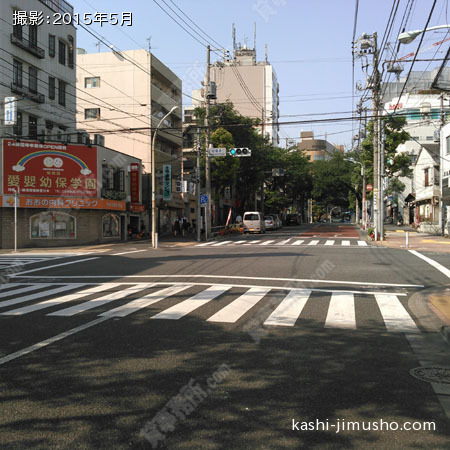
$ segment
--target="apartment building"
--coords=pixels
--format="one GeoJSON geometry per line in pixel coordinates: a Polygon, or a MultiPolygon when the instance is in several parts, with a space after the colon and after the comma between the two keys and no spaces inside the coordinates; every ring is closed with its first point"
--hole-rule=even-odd
{"type": "Polygon", "coordinates": [[[75,107],[75,66],[76,28],[71,24],[54,25],[47,17],[53,18],[53,14],[58,13],[62,14],[66,13],[73,14],[73,7],[64,0],[1,0],[0,5],[0,51],[1,55],[0,64],[0,97],[2,101],[7,97],[15,97],[17,110],[15,124],[2,125],[2,135],[10,137],[67,141],[76,127],[75,107]],[[30,12],[42,13],[42,23],[31,18],[30,12]],[[23,15],[22,23],[14,24],[19,10],[23,15]]]}
{"type": "Polygon", "coordinates": [[[108,147],[142,160],[146,176],[144,176],[144,202],[150,210],[151,192],[150,175],[151,169],[151,146],[155,131],[159,124],[155,142],[157,186],[156,194],[159,213],[159,222],[160,232],[170,226],[176,215],[182,214],[185,209],[185,202],[181,194],[176,191],[176,182],[180,177],[180,165],[182,150],[182,82],[171,70],[152,54],[142,49],[119,52],[115,50],[88,54],[82,49],[77,49],[77,74],[76,85],[78,89],[77,108],[77,126],[90,133],[95,143],[95,134],[104,134],[104,139],[100,143],[108,147]],[[164,179],[167,177],[169,165],[169,187],[166,178],[164,190],[161,176],[164,167],[164,179]],[[161,121],[173,107],[177,107],[162,123],[161,121]]]}
{"type": "Polygon", "coordinates": [[[339,151],[343,154],[343,147],[337,147],[330,143],[325,139],[314,139],[314,132],[310,131],[301,131],[300,136],[300,141],[297,145],[298,150],[302,151],[307,159],[312,162],[322,160],[329,160],[334,152],[339,151]]]}

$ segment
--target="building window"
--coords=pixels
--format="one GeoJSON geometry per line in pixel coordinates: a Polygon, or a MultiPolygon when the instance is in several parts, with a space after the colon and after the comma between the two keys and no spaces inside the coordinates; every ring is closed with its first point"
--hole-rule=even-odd
{"type": "Polygon", "coordinates": [[[66,63],[66,45],[63,41],[59,41],[58,55],[60,64],[65,65],[66,63]]]}
{"type": "Polygon", "coordinates": [[[28,133],[30,138],[33,139],[37,139],[37,119],[35,116],[31,116],[30,114],[28,122],[29,133],[28,133]]]}
{"type": "Polygon", "coordinates": [[[89,108],[84,110],[84,116],[86,120],[89,119],[100,119],[100,108],[89,108]]]}
{"type": "Polygon", "coordinates": [[[68,43],[69,41],[68,48],[68,66],[69,68],[73,68],[74,66],[74,41],[73,37],[69,35],[68,38],[68,43]]]}
{"type": "Polygon", "coordinates": [[[38,72],[36,68],[32,66],[29,66],[29,88],[30,92],[35,93],[37,93],[37,84],[38,86],[37,80],[38,80],[37,76],[37,72],[38,72]]]}
{"type": "Polygon", "coordinates": [[[31,216],[30,221],[31,239],[74,239],[76,236],[76,222],[74,217],[65,213],[48,211],[31,216]]]}
{"type": "Polygon", "coordinates": [[[447,136],[446,141],[446,155],[449,155],[450,153],[450,136],[447,136]]]}
{"type": "Polygon", "coordinates": [[[22,120],[23,120],[21,112],[17,112],[17,118],[16,125],[14,125],[13,132],[16,136],[22,136],[22,130],[23,124],[22,120]]]}
{"type": "Polygon", "coordinates": [[[55,77],[49,76],[49,98],[50,100],[54,100],[55,99],[56,89],[56,81],[55,77]]]}
{"type": "Polygon", "coordinates": [[[120,217],[115,214],[108,214],[104,216],[103,215],[102,221],[103,237],[116,237],[120,236],[120,217]]]}
{"type": "Polygon", "coordinates": [[[100,77],[89,77],[85,78],[85,88],[93,88],[100,87],[100,77]]]}
{"type": "Polygon", "coordinates": [[[63,80],[58,80],[58,102],[61,106],[65,106],[66,104],[66,82],[62,81],[63,80]]]}
{"type": "Polygon", "coordinates": [[[14,59],[13,64],[13,82],[16,86],[21,87],[22,87],[23,73],[23,67],[22,63],[14,59]]]}
{"type": "Polygon", "coordinates": [[[30,46],[35,47],[37,47],[38,40],[37,35],[37,28],[39,28],[35,25],[30,25],[29,28],[29,42],[30,46]]]}
{"type": "Polygon", "coordinates": [[[424,170],[424,186],[430,186],[429,179],[429,168],[425,169],[424,170]]]}
{"type": "Polygon", "coordinates": [[[125,191],[125,173],[123,170],[119,169],[114,172],[114,185],[113,189],[116,191],[123,192],[125,191]]]}
{"type": "Polygon", "coordinates": [[[56,51],[56,39],[55,35],[49,34],[49,41],[48,45],[49,55],[51,57],[55,57],[56,51]]]}
{"type": "Polygon", "coordinates": [[[23,28],[21,24],[15,24],[17,25],[13,25],[13,36],[17,38],[18,40],[22,40],[23,38],[23,28]]]}

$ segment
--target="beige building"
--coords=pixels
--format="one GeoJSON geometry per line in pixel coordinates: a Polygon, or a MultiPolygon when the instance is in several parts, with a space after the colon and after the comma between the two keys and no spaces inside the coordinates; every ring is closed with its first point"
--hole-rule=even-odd
{"type": "MultiPolygon", "coordinates": [[[[115,51],[87,54],[83,49],[77,49],[77,86],[78,90],[77,105],[77,125],[92,135],[95,143],[97,133],[105,136],[99,143],[142,160],[144,169],[148,175],[151,171],[151,141],[153,134],[148,129],[155,130],[164,116],[176,105],[177,109],[162,122],[156,137],[157,201],[160,212],[160,232],[172,224],[175,215],[184,213],[186,205],[180,193],[176,192],[176,179],[180,177],[180,164],[182,148],[182,82],[171,70],[152,54],[142,49],[119,52],[115,51]],[[172,169],[172,184],[170,200],[163,200],[162,171],[164,165],[170,165],[172,169]]],[[[148,176],[144,180],[144,198],[149,208],[151,187],[148,176]]]]}
{"type": "MultiPolygon", "coordinates": [[[[55,25],[44,19],[57,13],[73,15],[73,7],[64,0],[1,0],[0,5],[0,47],[3,51],[3,59],[0,64],[0,98],[15,97],[17,101],[17,119],[15,124],[2,124],[2,133],[5,137],[10,136],[37,139],[47,139],[63,141],[70,139],[70,133],[74,133],[76,124],[75,115],[75,62],[76,30],[74,26],[65,24],[55,25]],[[32,20],[30,12],[42,12],[42,20],[32,20]]],[[[2,106],[2,118],[4,114],[2,106]]]]}
{"type": "MultiPolygon", "coordinates": [[[[245,46],[235,48],[233,59],[216,62],[211,68],[210,80],[216,84],[217,103],[232,102],[236,110],[243,116],[259,119],[262,124],[261,129],[274,145],[279,145],[279,127],[276,123],[279,117],[279,86],[274,68],[267,60],[256,62],[256,51],[245,46]]],[[[204,89],[193,91],[193,98],[204,98],[204,89]]],[[[194,106],[198,106],[199,102],[194,102],[194,106]]]]}
{"type": "Polygon", "coordinates": [[[305,132],[302,131],[300,137],[300,141],[297,145],[298,149],[299,150],[303,151],[307,159],[311,161],[326,160],[330,159],[332,154],[337,151],[343,153],[343,147],[341,146],[337,147],[330,143],[326,140],[320,139],[315,139],[313,131],[305,132]]]}

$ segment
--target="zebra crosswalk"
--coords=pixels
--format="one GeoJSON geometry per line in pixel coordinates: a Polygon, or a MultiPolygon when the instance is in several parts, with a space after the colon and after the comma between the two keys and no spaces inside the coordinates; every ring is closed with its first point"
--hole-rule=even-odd
{"type": "Polygon", "coordinates": [[[358,330],[360,321],[379,325],[387,332],[418,332],[419,328],[401,300],[405,293],[355,291],[220,284],[169,282],[140,283],[134,282],[117,282],[109,283],[9,283],[0,290],[0,317],[17,317],[42,312],[49,317],[67,317],[82,314],[93,314],[105,318],[123,318],[139,311],[148,312],[148,319],[176,321],[191,315],[210,323],[235,324],[245,316],[256,316],[261,324],[270,327],[278,326],[285,327],[302,326],[302,318],[326,328],[358,330]],[[369,312],[376,310],[375,317],[368,319],[363,309],[367,302],[372,302],[369,312]],[[322,305],[324,297],[328,305],[326,315],[315,306],[318,300],[322,305]],[[200,308],[204,308],[202,314],[196,314],[200,308]],[[170,305],[165,305],[165,300],[170,300],[170,305]],[[145,309],[155,305],[151,310],[145,309]],[[113,303],[120,300],[119,305],[113,303]],[[268,303],[272,308],[267,309],[268,303]],[[305,309],[307,314],[303,316],[305,309]]]}
{"type": "Polygon", "coordinates": [[[59,253],[47,254],[25,253],[13,254],[15,255],[7,254],[0,254],[0,270],[12,267],[19,267],[31,264],[40,262],[51,261],[57,259],[81,255],[83,253],[59,253]]]}
{"type": "Polygon", "coordinates": [[[227,240],[218,242],[214,241],[207,242],[194,245],[197,247],[206,247],[210,248],[215,247],[234,247],[242,245],[247,246],[277,246],[275,247],[284,246],[291,246],[295,247],[302,246],[325,246],[361,248],[373,248],[368,245],[366,241],[354,239],[308,239],[288,238],[290,239],[277,240],[271,239],[267,240],[263,239],[257,240],[227,240]]]}

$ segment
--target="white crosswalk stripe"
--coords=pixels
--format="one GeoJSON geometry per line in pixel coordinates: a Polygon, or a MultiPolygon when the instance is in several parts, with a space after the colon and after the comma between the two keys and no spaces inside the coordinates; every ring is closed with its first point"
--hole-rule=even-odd
{"type": "Polygon", "coordinates": [[[363,241],[360,241],[359,239],[358,244],[360,246],[367,246],[367,242],[363,241]]]}
{"type": "Polygon", "coordinates": [[[301,290],[293,289],[289,293],[264,323],[264,325],[270,325],[293,326],[299,317],[311,293],[309,290],[301,290]]]}
{"type": "Polygon", "coordinates": [[[300,245],[305,241],[303,240],[299,240],[295,241],[292,245],[300,245]]]}
{"type": "Polygon", "coordinates": [[[273,240],[269,240],[267,241],[262,242],[261,246],[262,245],[268,245],[276,241],[273,240]]]}
{"type": "Polygon", "coordinates": [[[356,329],[356,323],[354,299],[354,295],[350,293],[345,293],[337,292],[332,294],[329,306],[327,317],[325,323],[325,328],[345,328],[356,329]]]}
{"type": "Polygon", "coordinates": [[[250,288],[247,292],[243,294],[231,303],[209,318],[208,321],[234,323],[264,297],[270,290],[266,288],[250,288]]]}
{"type": "Polygon", "coordinates": [[[165,319],[176,320],[188,314],[209,302],[229,290],[232,286],[211,286],[205,290],[182,302],[152,317],[152,319],[165,319]]]}
{"type": "Polygon", "coordinates": [[[53,254],[17,254],[13,255],[5,254],[0,255],[0,269],[6,269],[4,268],[23,266],[35,263],[50,261],[57,259],[64,258],[81,255],[83,253],[55,253],[53,254]]]}
{"type": "Polygon", "coordinates": [[[311,240],[308,244],[309,246],[313,246],[317,245],[320,241],[318,240],[311,240]]]}
{"type": "Polygon", "coordinates": [[[30,284],[12,283],[8,286],[8,290],[0,293],[6,300],[0,302],[0,309],[27,302],[32,304],[0,312],[1,316],[15,317],[38,312],[44,309],[67,305],[67,303],[74,302],[71,306],[49,312],[46,316],[67,317],[82,313],[93,314],[92,309],[99,309],[98,315],[105,318],[124,317],[171,297],[179,302],[162,309],[149,319],[170,320],[179,320],[207,304],[211,311],[205,321],[219,323],[236,323],[252,310],[257,317],[259,310],[264,309],[257,304],[267,296],[273,310],[264,322],[264,327],[280,326],[285,327],[302,326],[298,322],[307,304],[313,305],[318,296],[328,296],[327,318],[319,320],[324,328],[356,330],[358,318],[355,295],[363,296],[371,299],[379,311],[376,319],[388,332],[413,333],[420,331],[414,320],[399,298],[401,294],[357,291],[353,292],[331,290],[264,287],[218,284],[162,283],[123,283],[117,282],[100,284],[78,283],[68,283],[53,285],[46,283],[34,283],[30,284]],[[108,309],[109,304],[129,297],[127,303],[108,309]],[[79,301],[88,296],[92,298],[80,303],[79,301]],[[278,298],[280,289],[284,293],[282,298],[278,298]],[[185,296],[182,291],[194,291],[185,296]],[[233,288],[237,288],[242,292],[234,293],[233,288]],[[59,295],[67,291],[74,291],[64,295],[59,295]],[[40,292],[31,292],[39,288],[40,292]]]}
{"type": "Polygon", "coordinates": [[[176,294],[186,289],[191,287],[191,285],[176,285],[148,294],[141,298],[133,300],[131,302],[113,309],[107,312],[101,314],[101,316],[114,317],[124,317],[141,309],[147,307],[168,297],[176,294]]]}
{"type": "Polygon", "coordinates": [[[326,246],[330,246],[334,245],[335,241],[333,240],[327,240],[325,243],[326,246]]]}

